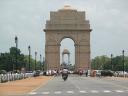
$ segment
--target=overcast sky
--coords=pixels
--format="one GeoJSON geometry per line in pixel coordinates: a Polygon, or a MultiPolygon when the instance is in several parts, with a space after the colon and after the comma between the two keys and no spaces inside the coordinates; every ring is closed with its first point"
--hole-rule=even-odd
{"type": "MultiPolygon", "coordinates": [[[[0,52],[9,52],[9,48],[12,46],[15,46],[14,37],[18,36],[19,41],[18,42],[18,46],[24,54],[28,54],[28,50],[27,48],[29,44],[31,47],[33,58],[34,56],[34,52],[37,51],[38,55],[38,59],[40,52],[44,57],[45,39],[45,32],[44,34],[43,30],[45,27],[46,20],[48,20],[50,11],[56,11],[59,9],[63,8],[63,6],[67,4],[71,6],[79,11],[86,11],[86,14],[87,18],[90,22],[91,27],[93,31],[91,33],[91,58],[96,57],[94,56],[106,55],[110,56],[111,53],[115,55],[119,55],[122,54],[122,50],[125,50],[125,54],[128,55],[128,0],[0,0],[0,52]]],[[[70,46],[70,43],[65,43],[66,44],[65,46],[69,48],[69,52],[72,47],[74,46],[70,46]]],[[[66,39],[65,42],[67,42],[66,39]]]]}

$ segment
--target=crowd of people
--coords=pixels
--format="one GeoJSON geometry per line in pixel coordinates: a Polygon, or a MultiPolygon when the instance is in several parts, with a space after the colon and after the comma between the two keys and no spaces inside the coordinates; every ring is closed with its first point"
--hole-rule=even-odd
{"type": "Polygon", "coordinates": [[[87,77],[89,73],[88,70],[80,70],[73,72],[65,68],[61,70],[47,70],[45,73],[45,75],[50,76],[54,76],[52,75],[57,76],[65,72],[67,72],[69,74],[77,74],[81,76],[83,75],[83,74],[87,77]]]}

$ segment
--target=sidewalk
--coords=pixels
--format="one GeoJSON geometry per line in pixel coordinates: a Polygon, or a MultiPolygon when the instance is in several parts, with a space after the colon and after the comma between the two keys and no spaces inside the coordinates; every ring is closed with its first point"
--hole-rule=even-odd
{"type": "Polygon", "coordinates": [[[13,81],[5,83],[0,83],[0,96],[15,96],[23,94],[30,92],[35,89],[42,85],[45,85],[49,80],[53,78],[54,77],[44,76],[40,76],[38,77],[33,77],[21,80],[13,81]]]}

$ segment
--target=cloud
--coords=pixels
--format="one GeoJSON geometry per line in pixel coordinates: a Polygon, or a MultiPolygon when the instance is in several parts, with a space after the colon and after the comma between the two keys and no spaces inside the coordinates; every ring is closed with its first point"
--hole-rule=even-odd
{"type": "Polygon", "coordinates": [[[49,19],[50,11],[56,11],[61,8],[66,4],[69,4],[76,9],[80,11],[86,11],[86,18],[90,21],[91,27],[93,30],[91,33],[91,56],[94,57],[98,55],[104,55],[102,54],[108,55],[112,53],[115,54],[120,54],[121,49],[128,50],[128,45],[126,44],[128,33],[128,27],[127,29],[128,21],[128,13],[127,9],[128,9],[127,3],[128,5],[128,0],[67,0],[36,0],[0,0],[0,13],[1,11],[0,20],[0,51],[3,52],[10,51],[8,50],[11,46],[15,46],[14,39],[14,38],[16,34],[19,38],[19,47],[24,54],[28,54],[27,48],[29,44],[30,46],[31,44],[33,57],[34,57],[34,51],[36,50],[44,56],[45,40],[45,32],[44,34],[43,30],[45,27],[46,20],[48,20],[49,19]]]}

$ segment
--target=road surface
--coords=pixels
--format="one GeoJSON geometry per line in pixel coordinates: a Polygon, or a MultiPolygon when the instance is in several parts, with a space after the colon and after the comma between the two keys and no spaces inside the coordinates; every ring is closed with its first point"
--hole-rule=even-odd
{"type": "Polygon", "coordinates": [[[67,81],[63,81],[61,77],[62,76],[58,76],[49,81],[46,85],[42,86],[41,85],[36,89],[31,92],[30,92],[27,94],[23,96],[128,96],[128,80],[114,80],[106,78],[100,78],[88,77],[82,76],[70,75],[67,81]]]}

